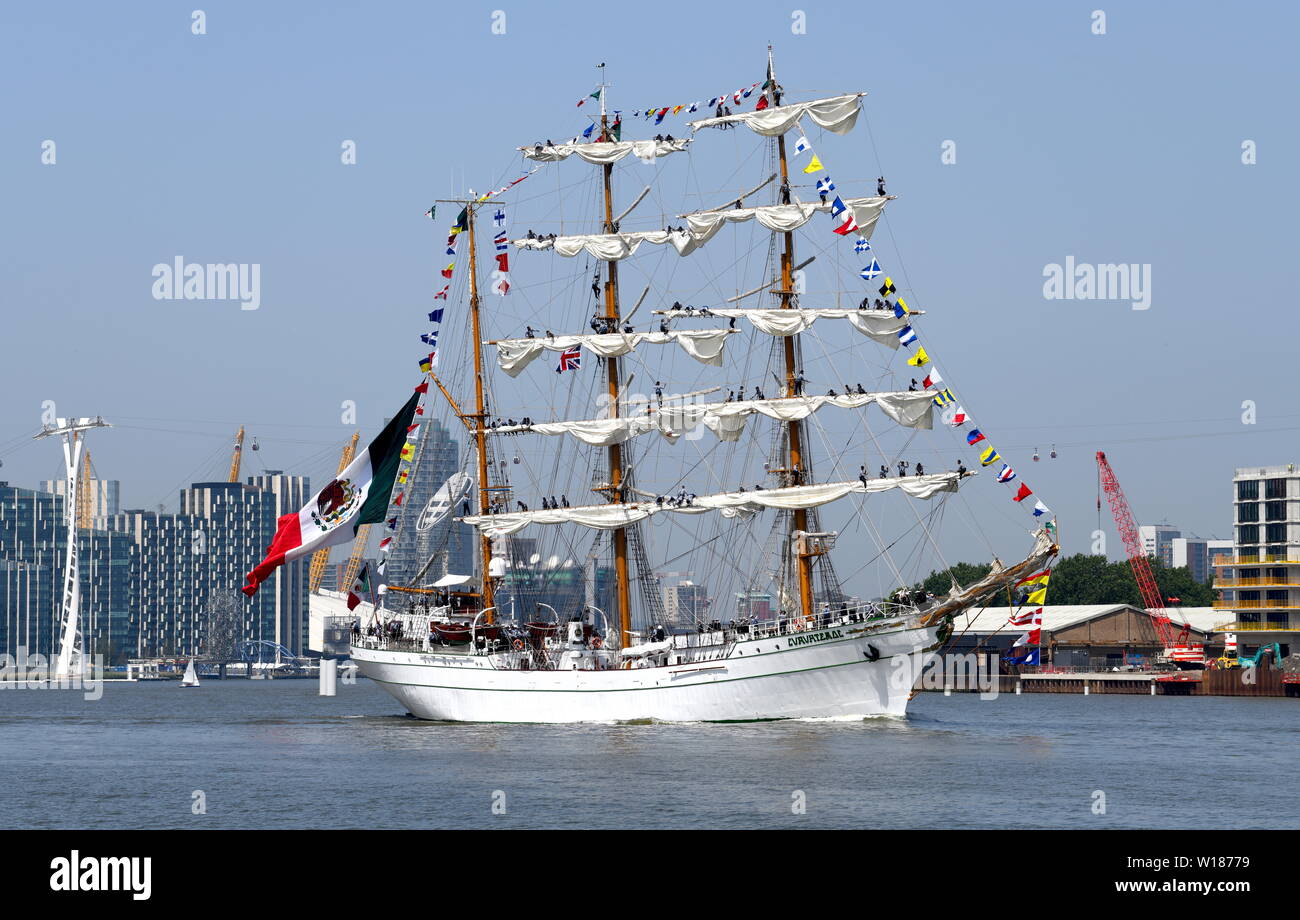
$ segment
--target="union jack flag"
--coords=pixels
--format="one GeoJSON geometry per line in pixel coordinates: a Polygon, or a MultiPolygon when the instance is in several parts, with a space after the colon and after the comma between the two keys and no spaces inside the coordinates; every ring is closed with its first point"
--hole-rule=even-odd
{"type": "Polygon", "coordinates": [[[567,370],[578,370],[581,366],[581,344],[576,344],[573,348],[564,351],[560,354],[556,372],[561,373],[567,370]]]}

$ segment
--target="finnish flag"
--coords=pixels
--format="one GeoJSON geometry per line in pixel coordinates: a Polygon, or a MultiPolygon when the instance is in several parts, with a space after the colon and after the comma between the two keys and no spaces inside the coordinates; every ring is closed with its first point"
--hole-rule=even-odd
{"type": "Polygon", "coordinates": [[[794,148],[795,154],[800,154],[812,148],[806,137],[801,135],[795,143],[794,148]]]}
{"type": "Polygon", "coordinates": [[[873,258],[873,262],[861,270],[860,275],[864,280],[871,280],[883,273],[877,260],[873,258]]]}
{"type": "Polygon", "coordinates": [[[493,218],[495,226],[498,228],[504,228],[506,217],[504,210],[498,209],[495,213],[493,218]]]}
{"type": "Polygon", "coordinates": [[[871,251],[871,247],[869,242],[866,238],[858,237],[855,243],[855,253],[863,253],[871,251]]]}

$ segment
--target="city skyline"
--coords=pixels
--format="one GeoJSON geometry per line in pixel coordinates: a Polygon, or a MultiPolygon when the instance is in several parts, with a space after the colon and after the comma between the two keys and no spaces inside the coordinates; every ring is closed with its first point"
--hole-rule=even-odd
{"type": "MultiPolygon", "coordinates": [[[[154,655],[193,655],[202,651],[207,606],[220,596],[237,597],[250,563],[273,537],[278,517],[302,505],[311,491],[309,478],[277,473],[248,475],[244,482],[195,482],[180,491],[176,513],[110,506],[104,515],[76,531],[82,589],[81,622],[85,654],[99,653],[111,660],[154,655]]],[[[0,652],[16,654],[19,648],[47,656],[55,651],[65,560],[62,552],[67,540],[64,496],[56,492],[22,488],[0,481],[0,652]]],[[[249,601],[240,600],[242,640],[273,642],[299,655],[305,652],[309,620],[306,561],[278,569],[266,589],[249,601]]]]}
{"type": "MultiPolygon", "coordinates": [[[[127,67],[105,57],[101,39],[126,27],[116,12],[92,7],[60,26],[41,8],[7,9],[5,21],[28,40],[0,62],[0,76],[15,86],[38,54],[43,81],[12,99],[11,138],[0,157],[14,184],[0,285],[7,303],[38,307],[8,314],[11,340],[39,340],[51,311],[77,332],[62,362],[19,349],[1,366],[0,479],[32,484],[56,475],[57,453],[26,442],[50,400],[60,414],[101,413],[117,426],[91,441],[98,466],[118,474],[134,508],[170,504],[183,482],[218,479],[234,428],[245,423],[261,443],[258,461],[324,481],[351,431],[376,432],[413,380],[415,364],[357,360],[339,332],[360,328],[367,355],[403,353],[435,287],[440,227],[422,216],[434,198],[488,188],[518,172],[516,145],[577,132],[583,123],[571,101],[590,91],[597,63],[582,31],[525,10],[511,11],[505,35],[492,33],[487,10],[398,8],[410,27],[396,34],[353,11],[326,8],[309,17],[237,3],[212,14],[205,35],[191,34],[186,12],[146,4],[128,18],[143,40],[139,57],[127,67]],[[154,267],[175,262],[260,267],[261,298],[200,301],[156,297],[154,267]],[[446,70],[426,57],[420,36],[442,28],[461,34],[465,59],[500,62],[474,71],[474,92],[435,93],[446,70]],[[520,105],[508,92],[528,79],[523,60],[551,59],[543,97],[520,105]],[[305,378],[281,370],[286,347],[341,371],[305,378]],[[57,160],[42,163],[44,141],[56,143],[57,160]],[[232,53],[247,63],[233,74],[222,62],[232,53]],[[447,134],[451,124],[475,124],[473,132],[447,134]]],[[[1245,459],[1289,463],[1298,417],[1286,410],[1285,336],[1222,336],[1219,325],[1244,298],[1252,321],[1266,329],[1291,297],[1282,202],[1297,181],[1281,164],[1297,128],[1256,89],[1274,85],[1292,12],[1244,9],[1221,21],[1206,4],[1172,18],[1131,4],[1114,8],[1101,35],[1083,11],[1017,2],[994,10],[951,8],[937,33],[921,11],[831,4],[808,10],[806,33],[791,33],[788,9],[726,20],[729,44],[753,56],[711,55],[718,19],[672,2],[661,13],[702,23],[675,36],[694,66],[666,71],[653,44],[606,50],[612,104],[630,109],[656,98],[689,98],[762,75],[762,50],[771,39],[793,92],[864,90],[869,125],[835,151],[857,187],[883,174],[898,195],[877,233],[947,343],[944,367],[982,424],[1060,518],[1063,552],[1089,552],[1095,526],[1093,450],[1107,449],[1141,521],[1175,520],[1186,533],[1225,533],[1226,479],[1245,459]],[[1148,265],[1146,310],[1120,301],[1045,300],[1045,269],[1078,261],[1148,265]],[[849,31],[885,35],[864,71],[847,75],[826,44],[849,31]],[[1202,64],[1227,43],[1248,41],[1261,51],[1209,81],[1202,64]],[[1010,33],[1022,48],[1015,61],[989,60],[984,41],[1010,33]],[[1215,262],[1232,266],[1232,291],[1201,281],[1211,246],[1215,262]],[[1222,370],[1237,365],[1252,372],[1234,380],[1222,370]],[[1202,190],[1218,192],[1209,219],[1202,190]],[[1159,38],[1158,63],[1141,52],[1159,38]]],[[[508,298],[491,304],[495,327],[520,331],[538,305],[508,298]]],[[[989,552],[971,532],[944,535],[949,558],[986,561],[989,552]]],[[[544,268],[519,259],[514,271],[521,295],[544,268]]],[[[1001,541],[1019,530],[992,516],[985,524],[1001,541]]],[[[629,134],[648,136],[648,124],[629,120],[629,134]]]]}

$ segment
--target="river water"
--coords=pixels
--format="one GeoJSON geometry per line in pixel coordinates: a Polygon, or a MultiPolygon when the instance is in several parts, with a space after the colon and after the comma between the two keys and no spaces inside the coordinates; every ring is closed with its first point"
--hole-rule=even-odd
{"type": "Polygon", "coordinates": [[[526,827],[1145,828],[1300,827],[1300,807],[1291,782],[1300,746],[1300,700],[1278,699],[1031,694],[984,700],[973,694],[921,694],[905,720],[694,725],[511,726],[428,723],[409,718],[388,695],[366,680],[340,685],[336,698],[319,698],[314,680],[227,681],[184,690],[174,682],[108,683],[97,701],[70,690],[0,689],[0,828],[483,828],[526,827]]]}

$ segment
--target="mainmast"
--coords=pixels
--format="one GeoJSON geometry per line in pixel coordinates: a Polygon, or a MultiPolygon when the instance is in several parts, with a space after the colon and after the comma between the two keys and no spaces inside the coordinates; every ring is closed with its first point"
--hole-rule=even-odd
{"type": "MultiPolygon", "coordinates": [[[[631,644],[631,613],[626,528],[619,528],[613,531],[612,541],[614,552],[616,587],[620,634],[620,646],[625,648],[631,644]]],[[[624,470],[621,444],[613,444],[608,447],[609,482],[605,491],[611,504],[621,502],[624,494],[624,470]]],[[[619,326],[617,260],[609,260],[607,264],[607,276],[604,291],[605,317],[610,329],[617,330],[619,326]]],[[[620,379],[619,358],[612,356],[606,359],[609,405],[614,416],[619,415],[620,379]]],[[[605,163],[602,167],[605,217],[604,226],[606,233],[616,233],[612,199],[612,185],[613,163],[605,163]]],[[[609,140],[609,126],[605,97],[606,84],[603,80],[603,63],[601,67],[600,104],[601,139],[609,140]]]]}
{"type": "MultiPolygon", "coordinates": [[[[465,203],[469,241],[469,270],[470,308],[472,325],[475,389],[474,430],[478,464],[479,498],[480,514],[490,514],[490,504],[486,434],[487,415],[485,397],[479,291],[477,283],[475,201],[465,203]]],[[[493,623],[494,589],[490,573],[492,552],[490,535],[481,534],[482,604],[486,622],[493,623]]]]}
{"type": "MultiPolygon", "coordinates": [[[[796,509],[791,516],[791,545],[795,548],[801,612],[806,619],[813,615],[812,561],[817,552],[811,552],[805,535],[808,529],[808,514],[806,509],[796,509]]],[[[787,423],[788,461],[788,480],[791,485],[808,485],[805,475],[807,469],[800,421],[792,420],[787,423]]],[[[786,231],[780,259],[781,284],[778,292],[782,309],[796,309],[793,290],[794,236],[792,231],[786,231]]],[[[784,338],[784,353],[787,396],[801,395],[802,385],[796,363],[798,334],[784,338]]],[[[779,204],[789,204],[791,198],[785,139],[784,132],[777,137],[780,177],[779,204]]],[[[774,106],[781,105],[781,90],[775,78],[772,48],[768,45],[768,77],[774,106]]]]}

